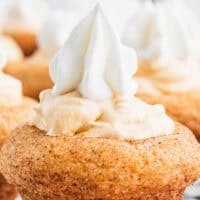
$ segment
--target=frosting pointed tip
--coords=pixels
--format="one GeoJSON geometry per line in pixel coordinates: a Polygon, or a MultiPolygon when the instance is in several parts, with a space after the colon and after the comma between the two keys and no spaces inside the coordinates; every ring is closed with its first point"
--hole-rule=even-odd
{"type": "Polygon", "coordinates": [[[102,7],[99,1],[98,1],[95,6],[96,11],[97,10],[101,10],[102,8],[102,7]]]}
{"type": "Polygon", "coordinates": [[[95,12],[98,13],[103,11],[101,3],[98,1],[94,7],[95,12]]]}

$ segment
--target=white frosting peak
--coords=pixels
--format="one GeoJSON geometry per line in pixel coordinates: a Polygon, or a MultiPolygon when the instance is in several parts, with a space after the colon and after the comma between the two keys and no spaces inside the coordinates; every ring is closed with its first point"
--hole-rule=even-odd
{"type": "Polygon", "coordinates": [[[133,49],[131,49],[122,45],[118,36],[113,29],[107,18],[105,17],[99,4],[74,28],[74,29],[63,47],[56,56],[50,66],[50,74],[55,85],[53,89],[53,94],[56,95],[64,94],[73,90],[78,89],[82,96],[90,99],[99,100],[108,98],[113,96],[113,94],[120,94],[126,96],[131,96],[136,92],[137,84],[132,79],[132,75],[137,71],[137,62],[136,55],[133,49]]]}
{"type": "Polygon", "coordinates": [[[52,56],[61,48],[68,37],[76,24],[78,22],[79,16],[78,14],[74,12],[69,12],[57,11],[53,13],[52,13],[50,17],[45,21],[39,33],[39,37],[38,38],[40,49],[50,56],[52,56]]]}
{"type": "Polygon", "coordinates": [[[156,3],[152,3],[151,1],[147,1],[141,4],[141,7],[130,20],[131,25],[125,31],[124,42],[128,45],[136,48],[139,57],[143,60],[154,61],[159,62],[160,66],[167,66],[176,60],[180,60],[182,61],[186,59],[197,58],[200,54],[200,45],[199,47],[200,39],[200,26],[195,17],[186,7],[185,9],[181,1],[163,1],[156,3]]]}

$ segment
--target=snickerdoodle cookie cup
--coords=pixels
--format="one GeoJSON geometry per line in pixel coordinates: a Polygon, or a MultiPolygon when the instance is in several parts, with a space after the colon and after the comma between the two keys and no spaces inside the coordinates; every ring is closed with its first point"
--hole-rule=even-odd
{"type": "Polygon", "coordinates": [[[199,164],[200,148],[194,137],[189,130],[181,125],[177,124],[174,133],[170,135],[151,138],[143,140],[129,140],[109,138],[92,138],[76,135],[71,137],[67,136],[51,137],[47,136],[45,132],[35,127],[29,126],[25,126],[15,130],[2,150],[0,162],[0,169],[9,181],[16,184],[24,200],[66,199],[119,199],[120,196],[127,199],[160,200],[180,200],[186,187],[193,183],[200,175],[199,164]],[[9,155],[10,159],[6,159],[9,155]]]}
{"type": "Polygon", "coordinates": [[[131,78],[137,69],[137,60],[134,50],[122,45],[118,36],[98,4],[74,29],[64,46],[55,57],[50,66],[50,75],[54,84],[53,90],[44,90],[40,95],[40,104],[35,109],[35,116],[26,125],[14,130],[0,153],[0,170],[10,183],[15,184],[19,190],[22,198],[26,200],[47,199],[51,200],[78,199],[128,199],[136,200],[140,199],[159,200],[180,200],[184,190],[200,176],[200,147],[196,139],[188,129],[176,123],[166,115],[164,107],[160,105],[150,105],[133,96],[137,89],[137,83],[131,78]]]}

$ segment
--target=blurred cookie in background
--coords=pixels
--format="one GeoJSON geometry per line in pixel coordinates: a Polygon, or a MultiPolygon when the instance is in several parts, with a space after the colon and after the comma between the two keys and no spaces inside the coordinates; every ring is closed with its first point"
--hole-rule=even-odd
{"type": "Polygon", "coordinates": [[[23,60],[24,57],[22,49],[20,47],[13,38],[4,34],[3,35],[3,30],[6,23],[7,10],[7,6],[6,1],[0,1],[0,49],[2,49],[6,55],[8,64],[9,63],[16,62],[23,60]]]}
{"type": "Polygon", "coordinates": [[[129,25],[124,32],[124,36],[123,40],[125,44],[136,49],[139,61],[139,68],[137,74],[139,85],[138,96],[149,103],[153,104],[158,103],[165,105],[167,111],[170,116],[176,120],[184,124],[190,128],[196,136],[200,139],[200,118],[199,114],[200,110],[200,83],[199,79],[200,75],[200,36],[200,25],[198,20],[192,11],[186,8],[182,1],[157,1],[153,2],[149,0],[141,2],[140,7],[130,20],[129,25]]]}
{"type": "MultiPolygon", "coordinates": [[[[3,49],[0,49],[0,150],[14,128],[21,125],[27,121],[27,120],[32,118],[34,113],[33,108],[36,104],[36,102],[28,97],[24,97],[22,93],[22,85],[20,81],[2,72],[2,68],[6,65],[7,60],[6,58],[6,54],[3,49]]],[[[0,174],[0,199],[3,200],[14,200],[17,195],[17,193],[16,189],[13,184],[8,184],[4,177],[0,174]]]]}
{"type": "Polygon", "coordinates": [[[40,91],[52,87],[52,82],[49,76],[48,68],[51,60],[60,48],[61,48],[71,32],[73,28],[79,21],[79,14],[75,12],[66,11],[62,10],[58,10],[53,12],[49,17],[43,24],[38,34],[37,43],[38,41],[38,49],[30,56],[26,58],[21,62],[15,63],[16,64],[11,64],[6,67],[4,71],[9,74],[17,78],[22,81],[24,94],[33,98],[38,99],[40,91]]]}
{"type": "Polygon", "coordinates": [[[7,8],[6,15],[6,20],[4,24],[4,29],[3,29],[5,34],[10,36],[14,39],[16,40],[16,41],[23,50],[25,54],[26,55],[30,55],[37,47],[37,34],[41,26],[46,19],[49,14],[50,10],[49,11],[49,6],[46,0],[9,0],[5,8],[6,10],[7,8]]]}

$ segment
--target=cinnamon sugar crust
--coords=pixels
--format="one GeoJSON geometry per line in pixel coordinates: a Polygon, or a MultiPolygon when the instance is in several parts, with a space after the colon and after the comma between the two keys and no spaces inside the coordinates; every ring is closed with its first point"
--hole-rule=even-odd
{"type": "MultiPolygon", "coordinates": [[[[32,107],[36,104],[36,102],[28,98],[24,98],[22,104],[19,106],[10,107],[6,106],[0,106],[0,149],[6,140],[10,132],[19,125],[24,123],[28,121],[33,115],[32,107]]],[[[4,177],[0,174],[0,199],[3,200],[15,200],[18,193],[14,185],[7,183],[7,182],[4,177]]]]}
{"type": "Polygon", "coordinates": [[[25,97],[23,97],[23,99],[22,104],[21,104],[18,106],[6,106],[0,105],[0,148],[7,138],[8,134],[14,129],[21,124],[23,124],[28,121],[32,118],[34,114],[33,107],[36,103],[35,101],[29,98],[25,97]]]}
{"type": "Polygon", "coordinates": [[[34,127],[26,125],[18,128],[11,134],[6,144],[4,145],[0,154],[0,170],[10,183],[15,184],[18,188],[23,199],[28,200],[39,200],[91,199],[122,199],[145,200],[176,200],[181,199],[184,189],[195,181],[200,175],[200,146],[191,132],[186,128],[177,123],[174,134],[151,138],[143,140],[134,140],[130,141],[122,139],[106,138],[92,138],[80,136],[70,136],[63,135],[55,137],[46,136],[46,133],[34,127]]]}
{"type": "Polygon", "coordinates": [[[0,199],[3,200],[15,200],[18,194],[18,193],[15,187],[13,186],[15,185],[12,185],[8,184],[4,177],[0,174],[0,199]]]}

